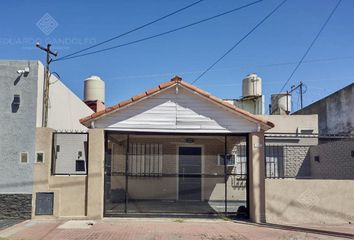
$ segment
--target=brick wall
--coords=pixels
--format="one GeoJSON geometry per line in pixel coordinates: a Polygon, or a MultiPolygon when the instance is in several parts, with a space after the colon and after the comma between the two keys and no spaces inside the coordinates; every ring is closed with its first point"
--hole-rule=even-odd
{"type": "Polygon", "coordinates": [[[267,177],[289,177],[294,178],[309,177],[311,173],[310,166],[310,156],[309,152],[310,146],[290,145],[266,145],[266,171],[267,177]]]}
{"type": "Polygon", "coordinates": [[[310,176],[311,173],[310,168],[310,157],[309,152],[310,146],[285,146],[284,149],[285,160],[284,167],[284,175],[287,177],[306,177],[310,176]]]}

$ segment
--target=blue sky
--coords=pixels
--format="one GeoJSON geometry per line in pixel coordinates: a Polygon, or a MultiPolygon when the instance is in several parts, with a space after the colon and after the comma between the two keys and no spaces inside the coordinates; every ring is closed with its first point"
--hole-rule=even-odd
{"type": "MultiPolygon", "coordinates": [[[[59,74],[65,84],[82,98],[83,92],[83,80],[90,75],[97,75],[106,81],[106,104],[110,105],[169,80],[174,75],[179,75],[186,81],[191,82],[277,5],[281,0],[266,0],[261,3],[209,22],[158,38],[103,53],[65,61],[54,62],[50,68],[59,74]]],[[[44,53],[34,47],[35,42],[40,41],[43,45],[50,41],[54,48],[62,56],[89,46],[126,31],[194,2],[196,0],[112,1],[12,1],[2,2],[0,21],[0,59],[38,59],[44,61],[44,53]],[[47,13],[54,18],[58,25],[48,36],[35,24],[47,13]]],[[[248,38],[201,79],[196,82],[197,86],[222,98],[238,98],[241,94],[241,82],[245,75],[255,72],[263,78],[263,92],[268,103],[271,94],[279,91],[295,66],[338,0],[289,0],[286,4],[248,38]]],[[[344,0],[288,86],[296,84],[301,80],[307,85],[307,91],[304,96],[305,106],[353,82],[354,78],[354,0],[344,0]]],[[[110,43],[106,46],[116,45],[181,26],[251,2],[254,0],[207,0],[187,10],[130,35],[110,43]]],[[[293,97],[295,109],[299,104],[296,93],[293,97]]]]}

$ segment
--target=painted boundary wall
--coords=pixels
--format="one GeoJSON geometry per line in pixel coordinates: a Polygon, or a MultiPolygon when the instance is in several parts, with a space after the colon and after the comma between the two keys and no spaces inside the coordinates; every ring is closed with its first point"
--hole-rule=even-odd
{"type": "Polygon", "coordinates": [[[266,179],[265,184],[266,208],[266,220],[268,223],[283,224],[301,224],[305,223],[318,224],[345,224],[354,221],[354,180],[331,180],[297,179],[266,179]]]}
{"type": "Polygon", "coordinates": [[[342,140],[329,142],[310,147],[311,178],[322,179],[347,179],[354,180],[354,138],[350,138],[342,140]]]}

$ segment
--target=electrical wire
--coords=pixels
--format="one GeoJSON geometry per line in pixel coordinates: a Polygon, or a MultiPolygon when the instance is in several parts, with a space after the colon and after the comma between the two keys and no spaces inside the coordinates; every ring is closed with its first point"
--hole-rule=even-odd
{"type": "Polygon", "coordinates": [[[287,80],[282,87],[280,91],[281,92],[282,92],[289,82],[298,69],[313,46],[319,37],[322,32],[325,28],[332,17],[340,4],[342,1],[343,0],[338,0],[338,1],[335,6],[332,10],[330,14],[327,18],[324,23],[321,27],[319,31],[316,35],[307,49],[294,69],[290,75],[287,80]]]}
{"type": "Polygon", "coordinates": [[[204,71],[194,80],[191,83],[193,84],[201,78],[208,72],[219,62],[230,53],[244,40],[249,36],[270,17],[288,0],[284,0],[279,4],[258,23],[244,36],[239,40],[229,49],[219,58],[204,71]]]}
{"type": "MultiPolygon", "coordinates": [[[[156,72],[158,73],[154,73],[138,75],[116,76],[111,78],[112,79],[120,79],[149,78],[164,77],[173,75],[175,73],[171,72],[156,72]]],[[[302,64],[307,64],[321,62],[333,61],[350,59],[354,59],[354,56],[345,56],[347,57],[343,57],[321,58],[307,60],[304,60],[302,64]]],[[[293,61],[295,62],[282,62],[266,64],[262,64],[250,65],[246,64],[245,66],[250,67],[260,67],[262,68],[278,66],[290,65],[294,65],[298,63],[298,62],[293,61]]],[[[240,66],[229,66],[231,67],[215,68],[210,71],[224,71],[237,68],[240,68],[240,66]]],[[[200,74],[204,69],[203,70],[199,70],[189,71],[180,72],[179,74],[183,75],[200,74]]],[[[278,83],[276,84],[282,83],[282,81],[278,81],[276,82],[271,82],[274,83],[278,83]]],[[[232,84],[229,86],[238,86],[241,84],[232,85],[232,84]]],[[[216,84],[215,86],[220,86],[220,84],[216,84]]],[[[351,81],[354,78],[350,78],[351,81]]],[[[303,82],[303,86],[305,87],[305,85],[303,82]]],[[[268,81],[267,83],[263,83],[265,84],[269,83],[268,81]]],[[[228,85],[223,85],[226,86],[228,85]]]]}
{"type": "Polygon", "coordinates": [[[251,6],[258,3],[259,3],[265,0],[258,0],[248,4],[229,10],[213,16],[185,25],[181,27],[175,28],[171,30],[160,33],[129,42],[114,46],[94,51],[77,55],[69,57],[64,58],[60,58],[52,61],[62,61],[77,58],[94,54],[107,51],[118,48],[134,44],[148,40],[155,38],[175,32],[201,23],[206,22],[211,20],[231,13],[251,6]]]}
{"type": "Polygon", "coordinates": [[[119,38],[127,35],[134,32],[160,21],[176,14],[194,6],[206,0],[199,0],[195,2],[186,6],[170,13],[154,20],[144,24],[138,27],[132,29],[128,31],[113,37],[101,42],[88,47],[64,56],[57,59],[55,60],[58,60],[66,58],[77,54],[88,50],[104,44],[112,41],[119,38]]]}

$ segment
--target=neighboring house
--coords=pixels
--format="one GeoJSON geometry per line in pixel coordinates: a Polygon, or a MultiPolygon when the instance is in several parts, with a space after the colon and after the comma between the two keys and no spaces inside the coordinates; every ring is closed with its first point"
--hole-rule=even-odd
{"type": "MultiPolygon", "coordinates": [[[[318,124],[320,115],[314,114],[295,114],[293,115],[269,115],[263,117],[275,124],[275,127],[267,131],[265,140],[266,144],[266,176],[272,178],[300,178],[323,179],[354,179],[354,165],[353,161],[354,153],[353,135],[331,134],[319,134],[319,128],[318,124]]],[[[351,115],[349,110],[341,110],[345,112],[338,113],[339,116],[346,116],[348,120],[351,115]]],[[[344,101],[350,99],[352,95],[348,94],[344,101]]]]}
{"type": "Polygon", "coordinates": [[[354,155],[353,142],[353,130],[354,116],[352,113],[354,109],[354,83],[290,115],[291,109],[291,94],[283,93],[272,94],[270,109],[271,115],[265,115],[259,110],[263,108],[262,81],[260,77],[255,74],[251,74],[242,80],[242,98],[225,101],[250,112],[262,114],[262,116],[275,124],[275,127],[266,132],[265,146],[266,162],[266,176],[272,178],[305,178],[328,179],[354,179],[354,167],[352,159],[354,155]]]}
{"type": "MultiPolygon", "coordinates": [[[[313,116],[312,114],[318,114],[318,139],[312,138],[305,138],[309,140],[318,140],[318,144],[312,144],[309,148],[305,146],[301,148],[292,147],[293,150],[296,150],[298,156],[304,155],[304,159],[301,170],[292,174],[286,174],[284,175],[295,177],[309,177],[317,179],[354,179],[354,166],[353,162],[354,152],[353,136],[354,132],[354,82],[344,88],[297,111],[288,117],[291,118],[300,118],[313,116]],[[306,155],[299,153],[304,151],[308,148],[306,155]]],[[[297,161],[291,161],[292,165],[297,161]]]]}
{"type": "Polygon", "coordinates": [[[354,83],[351,84],[333,93],[328,96],[313,103],[293,113],[293,115],[302,115],[317,114],[318,116],[319,134],[322,135],[332,134],[343,135],[347,135],[354,134],[354,113],[353,115],[354,107],[354,83]]]}
{"type": "Polygon", "coordinates": [[[354,186],[354,140],[353,135],[354,111],[354,83],[288,116],[270,116],[266,118],[277,126],[266,133],[266,172],[267,176],[266,183],[266,221],[278,224],[305,224],[344,224],[351,223],[354,219],[354,214],[352,210],[354,208],[353,195],[351,190],[354,186]]]}
{"type": "MultiPolygon", "coordinates": [[[[57,164],[49,155],[44,164],[36,166],[35,182],[42,183],[34,185],[34,197],[48,193],[52,208],[40,213],[57,217],[79,217],[98,218],[131,214],[226,214],[247,217],[249,211],[249,216],[252,221],[260,222],[264,217],[264,132],[275,126],[271,122],[236,107],[198,88],[183,81],[177,76],[170,81],[163,83],[158,86],[82,119],[80,123],[89,128],[88,159],[87,171],[82,174],[56,172],[57,164]]],[[[37,149],[49,153],[53,151],[53,155],[62,154],[67,150],[59,146],[48,144],[52,138],[52,130],[38,128],[37,149]]],[[[42,207],[43,202],[33,199],[36,205],[33,211],[33,218],[40,218],[36,211],[42,207]]],[[[77,158],[71,158],[72,163],[78,162],[77,158]]]]}
{"type": "MultiPolygon", "coordinates": [[[[48,156],[44,156],[42,152],[36,152],[35,148],[36,128],[42,127],[43,117],[43,108],[44,66],[38,61],[6,61],[4,60],[0,62],[0,100],[1,104],[0,109],[1,114],[0,123],[1,127],[0,132],[1,139],[0,144],[0,219],[5,217],[22,218],[27,218],[31,216],[31,208],[33,185],[33,176],[34,166],[37,162],[41,162],[48,156]]],[[[56,130],[63,129],[85,130],[86,128],[80,124],[79,119],[94,112],[85,104],[59,80],[51,75],[50,84],[49,108],[48,121],[48,127],[56,130]]]]}
{"type": "Polygon", "coordinates": [[[274,178],[290,177],[305,178],[312,177],[311,168],[310,148],[318,145],[318,140],[317,136],[318,132],[318,116],[314,114],[315,115],[263,115],[264,118],[274,123],[275,127],[266,132],[265,146],[266,160],[266,176],[274,178]]]}
{"type": "Polygon", "coordinates": [[[272,115],[264,115],[264,101],[265,97],[262,93],[262,80],[257,74],[248,74],[242,81],[242,96],[238,99],[224,99],[224,101],[233,105],[260,116],[274,123],[275,127],[266,131],[265,151],[266,157],[266,176],[275,178],[278,177],[310,177],[311,173],[310,168],[310,159],[308,154],[310,146],[317,145],[318,141],[316,135],[318,132],[318,120],[316,114],[308,115],[287,115],[291,105],[291,96],[287,94],[272,94],[272,101],[273,107],[272,115]]]}
{"type": "Polygon", "coordinates": [[[267,177],[309,178],[316,179],[354,179],[354,165],[353,161],[354,153],[354,145],[352,136],[328,135],[318,135],[318,115],[270,115],[264,117],[268,120],[273,122],[276,126],[266,132],[266,157],[267,177]]]}

